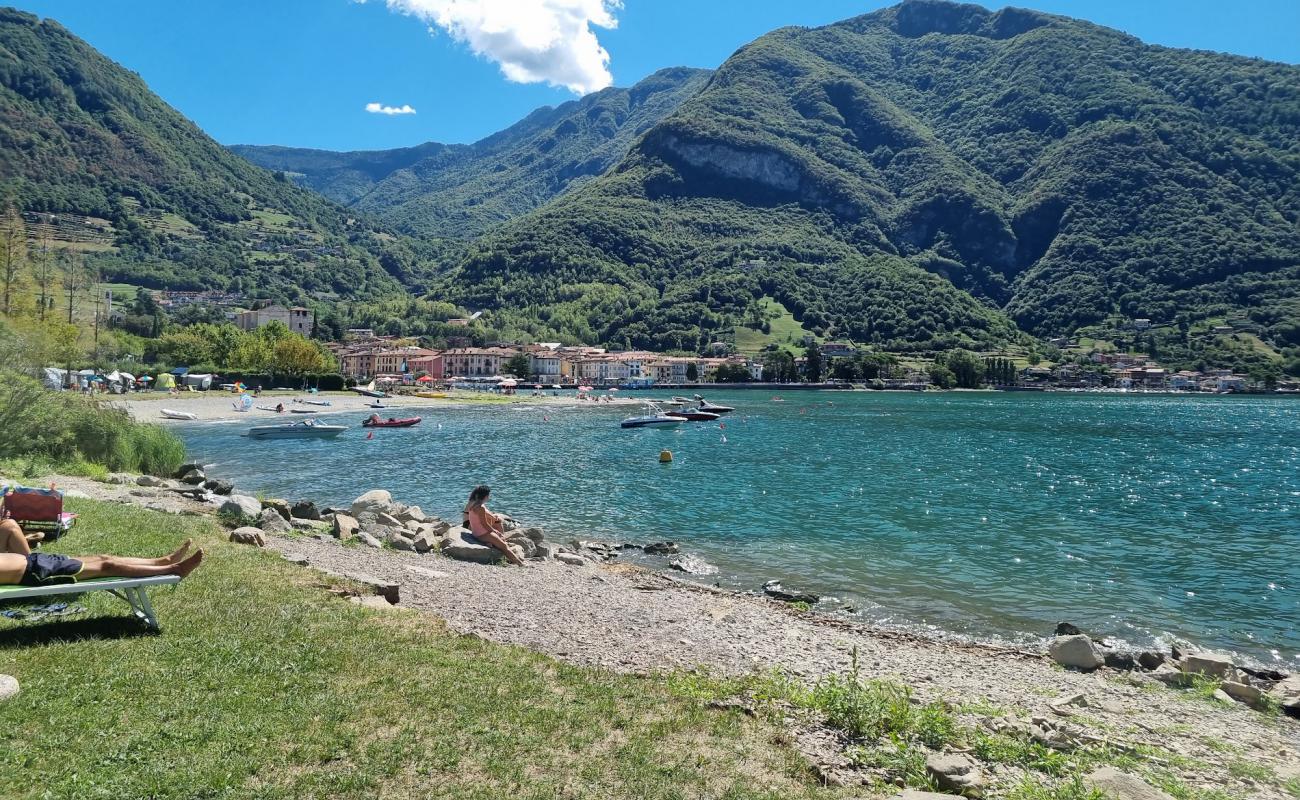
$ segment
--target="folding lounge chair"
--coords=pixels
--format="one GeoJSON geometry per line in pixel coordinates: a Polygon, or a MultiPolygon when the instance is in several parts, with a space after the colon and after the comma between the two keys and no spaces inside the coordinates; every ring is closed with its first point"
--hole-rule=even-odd
{"type": "Polygon", "coordinates": [[[63,512],[63,493],[59,490],[13,486],[4,488],[3,501],[3,518],[12,518],[27,532],[39,531],[45,533],[45,541],[52,541],[67,533],[75,524],[77,515],[63,512]]]}
{"type": "Polygon", "coordinates": [[[21,600],[59,595],[82,594],[95,591],[107,591],[124,600],[130,605],[134,616],[153,630],[159,631],[160,627],[146,592],[148,588],[163,585],[174,585],[181,579],[173,574],[139,578],[96,578],[73,583],[37,587],[17,586],[0,586],[0,603],[12,600],[21,600]]]}

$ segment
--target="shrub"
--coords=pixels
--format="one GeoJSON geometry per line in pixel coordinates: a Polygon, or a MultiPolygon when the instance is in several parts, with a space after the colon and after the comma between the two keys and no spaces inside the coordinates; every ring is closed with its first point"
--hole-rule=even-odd
{"type": "Polygon", "coordinates": [[[174,472],[184,459],[184,445],[175,435],[159,426],[135,422],[125,411],[77,394],[47,391],[34,379],[12,373],[0,373],[0,459],[48,460],[54,468],[72,470],[80,474],[95,470],[88,465],[97,465],[107,470],[141,472],[164,475],[174,472]]]}

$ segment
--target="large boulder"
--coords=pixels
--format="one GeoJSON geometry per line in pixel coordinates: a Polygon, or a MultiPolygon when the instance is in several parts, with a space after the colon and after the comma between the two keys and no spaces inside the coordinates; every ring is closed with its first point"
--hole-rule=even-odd
{"type": "Polygon", "coordinates": [[[339,512],[334,515],[332,525],[332,534],[343,542],[353,537],[359,531],[360,526],[357,520],[350,515],[339,512]]]}
{"type": "Polygon", "coordinates": [[[0,674],[0,703],[17,696],[20,692],[20,685],[18,681],[15,677],[4,674],[0,674]]]}
{"type": "Polygon", "coordinates": [[[378,549],[383,546],[382,542],[376,537],[365,531],[358,531],[355,538],[367,546],[378,549]]]}
{"type": "Polygon", "coordinates": [[[138,486],[145,487],[164,487],[169,485],[169,482],[164,479],[150,475],[140,475],[135,481],[138,486]]]}
{"type": "Polygon", "coordinates": [[[416,523],[423,523],[428,521],[428,517],[424,513],[418,506],[409,506],[395,516],[403,523],[411,522],[416,523]]]}
{"type": "Polygon", "coordinates": [[[643,550],[644,553],[654,555],[672,555],[679,553],[679,547],[675,542],[669,541],[662,541],[644,545],[643,550]]]}
{"type": "Polygon", "coordinates": [[[223,501],[218,510],[220,514],[236,518],[241,521],[250,521],[258,518],[262,509],[262,504],[256,498],[245,495],[232,494],[223,501]]]}
{"type": "Polygon", "coordinates": [[[405,527],[405,523],[394,515],[384,512],[380,512],[376,514],[376,522],[380,525],[392,528],[401,528],[405,527]]]}
{"type": "Polygon", "coordinates": [[[307,520],[317,521],[321,519],[321,513],[313,501],[301,500],[294,504],[290,509],[290,516],[296,518],[307,520]]]}
{"type": "Polygon", "coordinates": [[[441,548],[441,553],[445,556],[458,560],[486,564],[495,563],[504,559],[504,555],[494,548],[469,541],[464,537],[470,533],[462,527],[455,527],[448,530],[441,548]]]}
{"type": "Polygon", "coordinates": [[[231,542],[259,547],[265,547],[265,538],[263,533],[259,528],[248,526],[244,526],[235,529],[231,531],[229,539],[231,542]]]}
{"type": "Polygon", "coordinates": [[[515,547],[519,548],[525,558],[531,558],[536,555],[537,547],[536,543],[529,537],[525,535],[522,529],[517,529],[508,533],[506,537],[507,543],[515,547]]]}
{"type": "Polygon", "coordinates": [[[189,470],[178,478],[183,483],[196,486],[203,484],[207,479],[205,472],[201,469],[195,469],[189,470]]]}
{"type": "Polygon", "coordinates": [[[926,770],[938,787],[946,791],[971,797],[982,797],[987,778],[974,760],[961,753],[931,754],[926,761],[926,770]]]}
{"type": "Polygon", "coordinates": [[[217,495],[226,496],[232,494],[234,490],[234,485],[229,481],[218,479],[208,479],[203,484],[203,488],[217,495]]]}
{"type": "Polygon", "coordinates": [[[1232,699],[1257,709],[1263,705],[1264,692],[1259,688],[1249,684],[1233,681],[1224,681],[1219,688],[1232,699]]]}
{"type": "Polygon", "coordinates": [[[1104,665],[1104,658],[1100,655],[1091,639],[1087,635],[1078,634],[1056,637],[1049,645],[1049,653],[1055,662],[1065,667],[1085,671],[1094,670],[1104,665]]]}
{"type": "Polygon", "coordinates": [[[412,544],[415,551],[419,553],[427,553],[438,549],[441,545],[441,537],[432,532],[432,526],[424,526],[428,529],[415,532],[412,540],[412,544]]]}
{"type": "Polygon", "coordinates": [[[1285,678],[1273,686],[1268,693],[1271,698],[1279,703],[1284,713],[1294,717],[1300,717],[1300,674],[1295,674],[1285,678]]]}
{"type": "Polygon", "coordinates": [[[263,509],[271,509],[281,516],[282,519],[287,522],[292,517],[290,505],[286,500],[272,498],[261,500],[263,509]]]}
{"type": "Polygon", "coordinates": [[[1227,655],[1205,651],[1199,651],[1186,654],[1182,660],[1181,667],[1182,671],[1189,674],[1198,675],[1217,680],[1238,680],[1239,675],[1231,657],[1227,655]]]}
{"type": "Polygon", "coordinates": [[[352,517],[359,517],[366,513],[376,515],[384,513],[396,516],[405,510],[405,506],[393,500],[391,493],[381,489],[368,491],[355,499],[351,505],[349,512],[352,517]]]}
{"type": "Polygon", "coordinates": [[[292,529],[290,523],[280,516],[277,510],[273,508],[263,508],[257,519],[257,527],[268,533],[283,534],[291,532],[292,529]]]}
{"type": "Polygon", "coordinates": [[[679,571],[697,575],[711,575],[719,573],[719,569],[715,566],[694,555],[678,555],[669,560],[669,567],[679,571]]]}
{"type": "Polygon", "coordinates": [[[1146,783],[1142,780],[1110,766],[1106,766],[1098,769],[1083,778],[1084,785],[1117,800],[1173,800],[1168,794],[1146,783]]]}

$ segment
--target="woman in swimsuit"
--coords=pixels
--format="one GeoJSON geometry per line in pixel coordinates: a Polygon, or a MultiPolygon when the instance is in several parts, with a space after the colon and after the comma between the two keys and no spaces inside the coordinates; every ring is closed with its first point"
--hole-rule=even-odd
{"type": "Polygon", "coordinates": [[[505,539],[505,532],[501,519],[488,510],[485,504],[490,494],[490,487],[481,484],[472,491],[463,512],[463,525],[468,528],[475,539],[502,552],[511,563],[522,566],[524,561],[511,550],[505,539]]]}

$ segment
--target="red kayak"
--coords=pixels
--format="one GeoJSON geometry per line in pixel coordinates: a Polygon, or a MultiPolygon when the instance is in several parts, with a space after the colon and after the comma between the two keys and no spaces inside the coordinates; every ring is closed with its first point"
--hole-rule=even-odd
{"type": "Polygon", "coordinates": [[[362,427],[373,428],[403,428],[415,426],[421,422],[421,417],[397,419],[391,418],[384,420],[368,418],[362,422],[362,427]]]}

